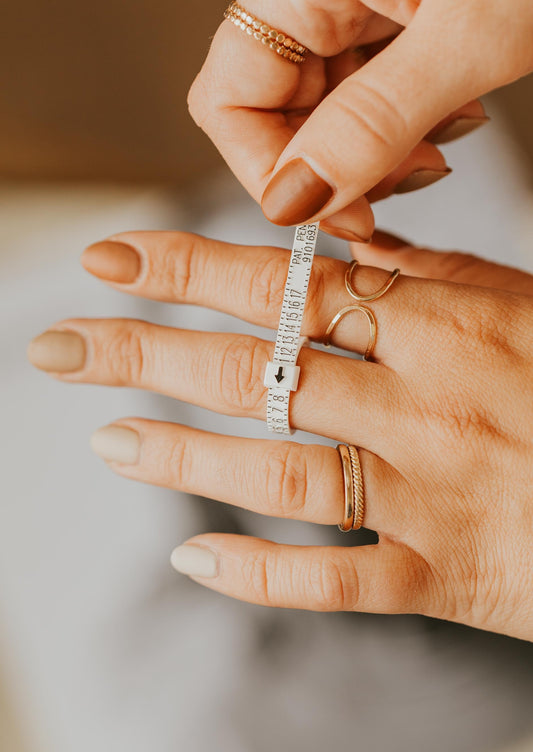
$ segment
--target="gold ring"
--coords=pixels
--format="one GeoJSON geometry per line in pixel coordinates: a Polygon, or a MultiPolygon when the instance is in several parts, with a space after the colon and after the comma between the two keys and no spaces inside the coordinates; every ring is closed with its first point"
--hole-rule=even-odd
{"type": "Polygon", "coordinates": [[[350,296],[360,303],[374,301],[383,296],[390,288],[399,274],[400,274],[400,270],[397,268],[392,272],[389,278],[383,286],[379,290],[372,294],[364,296],[359,294],[353,287],[352,282],[353,273],[358,264],[358,260],[353,260],[347,269],[345,275],[345,285],[350,296]]]}
{"type": "Polygon", "coordinates": [[[365,316],[369,325],[369,337],[368,344],[363,357],[366,362],[371,359],[375,347],[377,336],[377,323],[375,315],[371,309],[360,303],[374,301],[383,296],[390,288],[400,273],[400,269],[395,269],[391,274],[388,280],[375,292],[369,295],[364,296],[359,294],[354,288],[352,282],[353,273],[358,264],[357,260],[353,260],[348,266],[345,273],[345,287],[350,296],[357,301],[357,305],[352,305],[346,306],[337,312],[329,324],[324,335],[323,343],[325,347],[331,346],[331,336],[334,330],[343,317],[349,313],[355,311],[362,312],[365,316]]]}
{"type": "Polygon", "coordinates": [[[370,360],[375,346],[377,335],[377,324],[376,319],[372,311],[367,307],[359,305],[351,305],[343,308],[336,314],[330,323],[325,333],[323,343],[325,347],[331,346],[331,335],[342,318],[347,314],[353,311],[358,311],[364,314],[369,324],[369,341],[363,357],[365,361],[370,360]]]}
{"type": "Polygon", "coordinates": [[[224,14],[224,18],[230,21],[239,28],[246,32],[250,36],[267,46],[283,58],[293,63],[300,64],[305,61],[305,55],[308,51],[307,48],[282,32],[271,27],[263,21],[250,14],[241,6],[236,2],[231,2],[224,14]]]}
{"type": "Polygon", "coordinates": [[[342,521],[338,526],[341,531],[346,532],[359,529],[363,523],[365,508],[364,488],[361,467],[357,448],[351,445],[339,444],[336,448],[340,456],[343,474],[344,488],[344,517],[342,521]]]}

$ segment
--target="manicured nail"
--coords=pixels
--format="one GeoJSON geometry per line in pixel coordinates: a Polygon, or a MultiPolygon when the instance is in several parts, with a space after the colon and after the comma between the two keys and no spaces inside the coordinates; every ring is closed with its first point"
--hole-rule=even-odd
{"type": "Polygon", "coordinates": [[[100,457],[106,461],[117,462],[130,465],[136,464],[138,462],[140,450],[140,437],[137,431],[126,427],[114,425],[110,425],[97,429],[91,436],[90,443],[92,450],[100,457]]]}
{"type": "Polygon", "coordinates": [[[212,550],[202,546],[188,544],[184,544],[174,549],[171,555],[171,563],[174,569],[181,573],[192,576],[211,578],[217,577],[218,571],[218,557],[212,550]]]}
{"type": "Polygon", "coordinates": [[[141,266],[141,260],[136,250],[131,246],[122,242],[104,241],[89,246],[82,254],[81,263],[87,271],[103,280],[125,284],[134,282],[138,277],[141,266]]]}
{"type": "Polygon", "coordinates": [[[299,158],[290,161],[274,175],[264,191],[261,202],[263,213],[273,223],[284,226],[303,224],[325,206],[334,194],[333,188],[312,169],[307,162],[299,158]]]}
{"type": "Polygon", "coordinates": [[[353,242],[364,243],[370,243],[372,239],[372,236],[368,237],[362,237],[351,230],[333,225],[323,221],[320,224],[320,229],[338,238],[353,242]]]}
{"type": "Polygon", "coordinates": [[[434,144],[445,144],[468,134],[490,121],[490,117],[460,117],[448,123],[442,128],[429,136],[428,140],[434,144]]]}
{"type": "Polygon", "coordinates": [[[397,194],[402,194],[417,190],[428,186],[440,180],[448,175],[453,171],[449,168],[442,170],[438,170],[420,169],[415,171],[402,180],[395,188],[393,192],[397,194]]]}
{"type": "Polygon", "coordinates": [[[47,331],[32,340],[27,348],[27,356],[32,365],[44,371],[65,373],[78,371],[85,365],[86,348],[84,339],[77,333],[72,331],[47,331]]]}
{"type": "Polygon", "coordinates": [[[374,233],[372,240],[373,244],[379,246],[380,250],[389,251],[387,250],[395,251],[407,247],[412,247],[412,243],[404,238],[389,232],[377,229],[374,233]]]}

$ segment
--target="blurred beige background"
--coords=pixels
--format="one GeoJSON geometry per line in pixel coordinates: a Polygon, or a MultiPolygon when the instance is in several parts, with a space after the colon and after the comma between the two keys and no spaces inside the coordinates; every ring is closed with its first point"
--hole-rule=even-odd
{"type": "MultiPolygon", "coordinates": [[[[62,1],[20,0],[10,3],[4,0],[2,7],[0,57],[0,175],[9,177],[183,181],[200,178],[206,169],[224,165],[215,150],[189,119],[185,102],[187,90],[201,64],[227,1],[184,2],[180,0],[160,0],[155,4],[142,0],[94,0],[90,3],[62,1]]],[[[506,115],[512,135],[527,159],[533,176],[533,76],[491,96],[506,115]]]]}
{"type": "MultiPolygon", "coordinates": [[[[102,0],[87,3],[58,0],[19,0],[2,4],[0,46],[0,211],[5,206],[4,218],[18,216],[22,224],[30,206],[36,218],[34,233],[17,248],[15,222],[4,222],[0,256],[17,250],[19,264],[28,247],[38,245],[38,223],[48,218],[49,248],[61,233],[68,241],[73,235],[72,225],[89,223],[92,211],[99,228],[125,229],[130,226],[114,225],[104,210],[108,205],[123,222],[154,222],[155,226],[175,226],[176,220],[170,209],[161,209],[161,201],[172,203],[174,194],[142,193],[160,184],[187,191],[216,171],[225,172],[226,167],[206,137],[194,125],[187,114],[186,93],[206,54],[210,37],[216,29],[227,0],[204,0],[200,3],[102,0]],[[95,187],[79,193],[79,185],[91,181],[95,187]],[[74,198],[68,196],[70,182],[78,192],[74,198]],[[122,189],[115,188],[121,182],[129,184],[122,189]]],[[[533,80],[532,76],[486,98],[491,112],[507,135],[526,190],[533,189],[533,80]]],[[[4,752],[29,752],[25,741],[23,692],[18,686],[13,700],[12,684],[16,682],[16,665],[3,673],[0,654],[0,749],[4,752]]],[[[529,211],[519,213],[526,227],[533,229],[529,211]]],[[[528,231],[521,233],[522,248],[530,248],[528,231]]],[[[493,142],[488,138],[485,153],[489,161],[493,142]]],[[[511,749],[531,750],[530,741],[511,749]]],[[[482,178],[469,195],[482,189],[482,178]]],[[[221,202],[215,190],[212,207],[221,202]]],[[[459,150],[459,164],[467,152],[459,150]]],[[[90,241],[90,227],[82,227],[90,241]]],[[[461,227],[467,227],[468,218],[463,218],[461,227]]],[[[479,197],[480,215],[485,210],[479,197]]]]}
{"type": "Polygon", "coordinates": [[[3,1],[1,10],[0,79],[0,174],[7,177],[79,178],[184,181],[221,162],[206,138],[189,121],[185,102],[187,90],[200,66],[227,3],[223,0],[206,0],[186,3],[181,0],[160,0],[155,4],[140,0],[94,0],[90,3],[61,1],[18,0],[14,2],[3,1]]]}

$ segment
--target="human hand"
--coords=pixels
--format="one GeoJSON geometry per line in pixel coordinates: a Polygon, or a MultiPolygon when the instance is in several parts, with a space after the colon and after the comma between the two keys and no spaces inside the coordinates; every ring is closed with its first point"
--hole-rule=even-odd
{"type": "MultiPolygon", "coordinates": [[[[371,305],[378,321],[377,362],[364,362],[308,348],[300,352],[301,384],[290,400],[292,426],[359,447],[366,494],[365,526],[379,532],[378,545],[347,548],[279,545],[255,538],[211,533],[194,537],[173,552],[174,565],[208,587],[237,598],[266,605],[321,610],[353,610],[377,612],[416,612],[533,640],[533,497],[533,276],[468,257],[405,247],[391,237],[378,234],[376,243],[360,249],[372,263],[400,267],[413,276],[400,276],[388,293],[371,305]],[[472,278],[485,287],[468,286],[472,278]]],[[[337,452],[331,447],[223,436],[174,424],[129,417],[95,432],[92,445],[114,471],[126,477],[207,496],[265,514],[331,525],[341,522],[344,507],[342,474],[337,452]]],[[[28,354],[33,364],[66,382],[85,382],[150,389],[229,415],[265,418],[266,402],[263,374],[274,345],[252,336],[180,330],[139,321],[71,319],[61,322],[32,342],[28,354]]],[[[131,231],[84,251],[84,267],[122,291],[158,300],[209,306],[274,330],[283,293],[288,253],[280,249],[236,246],[183,233],[131,231]]],[[[333,315],[349,301],[344,285],[345,262],[317,256],[313,267],[302,332],[320,342],[333,315]]],[[[354,315],[341,321],[334,333],[334,344],[347,350],[365,351],[368,334],[365,321],[354,315]]],[[[381,269],[361,265],[356,271],[357,288],[364,294],[379,288],[389,274],[381,269]]]]}
{"type": "Polygon", "coordinates": [[[286,225],[322,220],[321,229],[349,240],[367,240],[373,232],[373,217],[366,196],[371,200],[431,183],[449,172],[443,157],[431,141],[441,142],[475,127],[485,120],[482,105],[474,99],[533,70],[533,3],[529,0],[418,0],[403,2],[395,0],[319,0],[313,3],[303,0],[294,3],[242,0],[246,10],[306,45],[311,51],[303,66],[288,62],[225,20],[216,33],[206,60],[189,93],[191,116],[206,132],[243,185],[261,205],[270,221],[286,225]],[[374,42],[398,35],[376,55],[374,42]]]}

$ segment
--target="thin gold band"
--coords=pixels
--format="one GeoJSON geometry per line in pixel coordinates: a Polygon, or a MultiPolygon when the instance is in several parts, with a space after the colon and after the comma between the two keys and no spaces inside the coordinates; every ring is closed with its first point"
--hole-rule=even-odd
{"type": "Polygon", "coordinates": [[[353,311],[358,311],[364,314],[369,324],[369,339],[367,347],[363,357],[366,362],[371,358],[375,346],[377,335],[377,324],[376,319],[372,311],[367,307],[359,305],[351,305],[343,308],[336,314],[328,326],[324,336],[323,344],[328,348],[331,344],[331,335],[342,318],[347,314],[353,311]]]}
{"type": "Polygon", "coordinates": [[[360,303],[369,302],[374,301],[383,296],[390,288],[399,274],[400,274],[400,270],[397,268],[392,272],[389,278],[379,290],[372,294],[364,296],[359,294],[353,287],[352,282],[353,274],[358,264],[358,260],[353,260],[347,269],[345,275],[345,285],[350,296],[360,303]]]}
{"type": "Polygon", "coordinates": [[[340,457],[343,472],[344,490],[344,517],[342,521],[338,526],[341,531],[346,532],[359,529],[363,524],[365,508],[364,488],[361,467],[357,448],[351,445],[340,444],[336,447],[340,457]]]}
{"type": "Polygon", "coordinates": [[[241,6],[236,2],[231,2],[224,14],[224,18],[230,21],[249,35],[267,46],[283,58],[293,63],[300,64],[305,61],[305,55],[308,51],[307,48],[282,32],[271,27],[263,21],[250,14],[241,6]]]}

